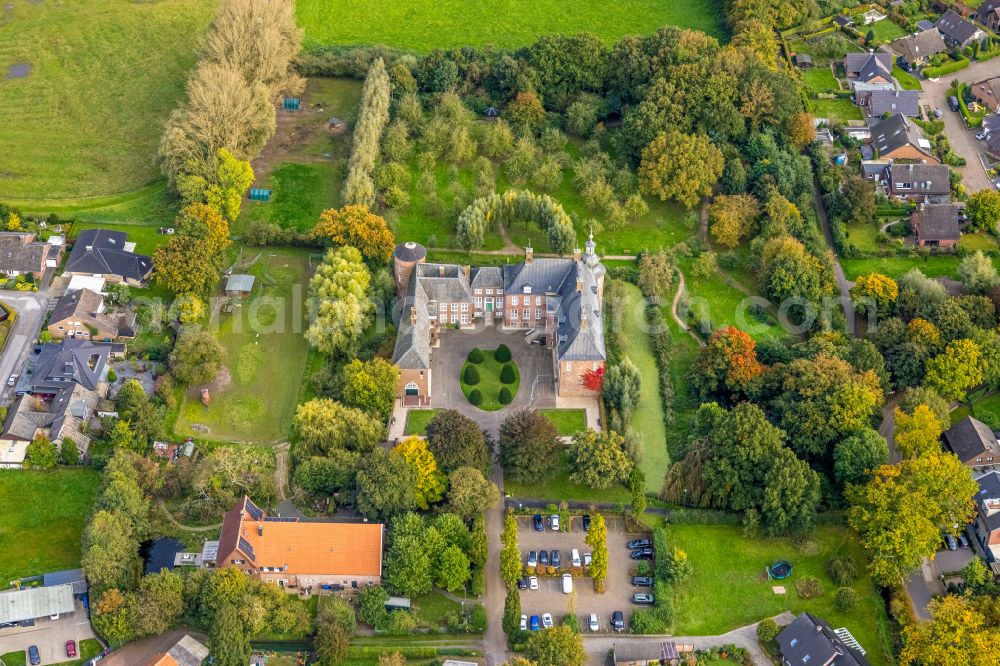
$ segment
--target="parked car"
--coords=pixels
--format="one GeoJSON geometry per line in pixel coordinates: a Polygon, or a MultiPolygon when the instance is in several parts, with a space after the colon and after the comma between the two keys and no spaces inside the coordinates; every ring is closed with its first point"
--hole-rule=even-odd
{"type": "Polygon", "coordinates": [[[581,560],[579,550],[574,547],[571,551],[571,566],[576,567],[580,567],[582,563],[581,560]]]}
{"type": "Polygon", "coordinates": [[[585,567],[589,567],[591,565],[592,559],[592,554],[591,552],[587,552],[583,554],[583,563],[585,567]]]}
{"type": "Polygon", "coordinates": [[[957,550],[958,545],[954,537],[949,534],[944,534],[944,540],[945,544],[948,550],[953,550],[951,551],[957,550]]]}
{"type": "Polygon", "coordinates": [[[987,137],[986,132],[980,132],[975,135],[975,136],[977,140],[983,140],[987,137]]]}
{"type": "Polygon", "coordinates": [[[39,666],[41,662],[39,652],[37,646],[33,645],[28,647],[28,653],[29,661],[32,666],[39,666]]]}
{"type": "Polygon", "coordinates": [[[938,107],[934,109],[934,117],[939,118],[943,117],[943,113],[942,108],[938,107]]]}
{"type": "Polygon", "coordinates": [[[549,560],[548,551],[544,550],[539,551],[538,559],[539,565],[548,566],[549,564],[549,560]]]}
{"type": "Polygon", "coordinates": [[[520,617],[520,630],[522,631],[526,631],[527,629],[528,620],[527,615],[522,614],[520,617]]]}
{"type": "Polygon", "coordinates": [[[630,555],[631,559],[636,560],[649,560],[653,559],[653,552],[651,548],[638,548],[631,551],[630,555]]]}
{"type": "Polygon", "coordinates": [[[66,650],[66,657],[76,657],[77,653],[76,644],[74,640],[67,641],[65,646],[66,650]]]}
{"type": "Polygon", "coordinates": [[[518,587],[521,591],[528,588],[528,581],[527,577],[523,576],[519,579],[518,583],[518,587]]]}
{"type": "Polygon", "coordinates": [[[544,526],[541,514],[535,514],[533,517],[533,523],[535,531],[544,531],[544,526]]]}
{"type": "Polygon", "coordinates": [[[562,590],[564,594],[571,594],[573,590],[572,574],[566,573],[562,577],[562,590]]]}
{"type": "Polygon", "coordinates": [[[969,541],[964,533],[960,533],[958,536],[958,543],[961,548],[969,548],[969,541]]]}
{"type": "Polygon", "coordinates": [[[612,629],[616,632],[623,632],[625,628],[624,620],[624,616],[622,611],[615,611],[612,616],[611,625],[612,629]]]}
{"type": "Polygon", "coordinates": [[[650,605],[654,603],[654,597],[652,594],[644,593],[632,593],[632,603],[637,604],[650,605]]]}
{"type": "Polygon", "coordinates": [[[632,581],[632,585],[636,587],[653,587],[653,578],[649,576],[633,576],[632,581]]]}
{"type": "Polygon", "coordinates": [[[553,619],[551,613],[544,613],[542,616],[542,626],[547,629],[553,627],[553,619]]]}
{"type": "Polygon", "coordinates": [[[582,518],[582,524],[584,531],[589,531],[591,524],[591,518],[589,514],[584,514],[582,518]]]}
{"type": "Polygon", "coordinates": [[[536,576],[532,576],[528,578],[528,585],[530,590],[538,590],[539,588],[538,578],[536,576]]]}
{"type": "Polygon", "coordinates": [[[539,618],[537,615],[532,615],[530,618],[530,631],[537,631],[540,629],[539,618]]]}
{"type": "Polygon", "coordinates": [[[58,620],[60,617],[60,613],[56,613],[54,614],[49,615],[49,619],[52,621],[58,620]]]}
{"type": "Polygon", "coordinates": [[[532,567],[537,566],[538,562],[537,560],[538,558],[536,551],[529,551],[527,558],[527,566],[532,567]]]}
{"type": "Polygon", "coordinates": [[[959,102],[957,96],[949,96],[947,100],[948,105],[952,112],[958,112],[960,107],[959,102]]]}
{"type": "Polygon", "coordinates": [[[552,514],[550,517],[550,528],[554,531],[559,531],[560,527],[560,522],[558,514],[552,514]]]}
{"type": "Polygon", "coordinates": [[[626,545],[628,549],[632,550],[639,548],[652,548],[652,541],[646,537],[642,539],[636,539],[628,541],[626,545]]]}
{"type": "Polygon", "coordinates": [[[7,384],[7,386],[11,387],[15,386],[18,376],[17,374],[12,374],[9,378],[7,384]]]}
{"type": "Polygon", "coordinates": [[[556,549],[553,549],[550,554],[550,562],[553,567],[560,567],[561,563],[561,558],[560,551],[556,549]]]}
{"type": "Polygon", "coordinates": [[[597,613],[591,613],[589,617],[589,622],[588,627],[591,632],[597,632],[599,629],[599,619],[597,613]]]}

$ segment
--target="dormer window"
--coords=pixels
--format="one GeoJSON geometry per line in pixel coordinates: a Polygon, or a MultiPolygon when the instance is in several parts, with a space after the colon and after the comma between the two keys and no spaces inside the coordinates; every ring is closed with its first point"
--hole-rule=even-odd
{"type": "Polygon", "coordinates": [[[531,292],[531,286],[526,285],[523,289],[523,293],[528,294],[532,293],[531,292]]]}

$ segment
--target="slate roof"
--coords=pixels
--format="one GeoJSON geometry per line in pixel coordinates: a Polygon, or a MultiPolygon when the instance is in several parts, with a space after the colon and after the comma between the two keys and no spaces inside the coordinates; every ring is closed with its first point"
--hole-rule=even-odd
{"type": "Polygon", "coordinates": [[[59,322],[74,316],[101,314],[103,309],[103,296],[93,291],[85,288],[68,293],[58,300],[48,321],[53,322],[59,322]]]}
{"type": "Polygon", "coordinates": [[[848,76],[856,75],[861,81],[866,82],[878,76],[891,80],[892,76],[893,58],[892,54],[882,52],[870,53],[849,53],[845,56],[844,65],[848,76]]]}
{"type": "Polygon", "coordinates": [[[976,457],[987,455],[993,455],[996,461],[1000,463],[1000,445],[997,441],[997,437],[989,426],[971,416],[967,416],[947,430],[944,434],[944,439],[949,448],[963,463],[970,464],[974,462],[976,457]]]}
{"type": "Polygon", "coordinates": [[[398,330],[392,362],[403,369],[430,369],[430,321],[426,307],[427,301],[419,280],[411,279],[399,318],[398,330]],[[411,315],[415,315],[416,323],[411,322],[411,315]]]}
{"type": "Polygon", "coordinates": [[[854,21],[850,17],[843,15],[839,14],[834,16],[832,20],[836,24],[841,27],[845,27],[849,26],[854,25],[854,21]]]}
{"type": "Polygon", "coordinates": [[[950,193],[950,177],[948,165],[920,164],[904,164],[894,163],[889,166],[889,178],[892,183],[911,183],[910,193],[932,195],[941,195],[950,193]]]}
{"type": "Polygon", "coordinates": [[[981,30],[976,25],[964,19],[952,9],[948,9],[940,18],[935,25],[941,33],[946,37],[964,46],[969,41],[981,30]]]}
{"type": "Polygon", "coordinates": [[[60,389],[47,403],[35,396],[29,395],[19,396],[9,411],[3,426],[2,438],[31,441],[40,429],[47,429],[50,441],[61,442],[67,438],[71,439],[79,451],[84,453],[88,451],[91,438],[80,430],[80,426],[87,422],[96,409],[100,397],[96,393],[77,384],[60,389]]]}
{"type": "Polygon", "coordinates": [[[102,378],[112,349],[112,344],[92,342],[78,339],[66,339],[58,343],[48,343],[43,346],[38,356],[29,387],[32,392],[52,392],[68,386],[70,382],[78,383],[91,390],[95,389],[102,378]]]}
{"type": "Polygon", "coordinates": [[[865,94],[864,98],[869,114],[873,117],[881,117],[884,113],[894,114],[898,113],[910,117],[920,116],[919,105],[919,99],[920,91],[914,90],[875,90],[865,94]]]}
{"type": "Polygon", "coordinates": [[[1000,530],[1000,512],[996,511],[991,512],[985,505],[986,501],[1000,502],[1000,473],[994,470],[987,473],[976,479],[979,486],[979,490],[975,498],[975,502],[981,519],[991,533],[1000,530]]]}
{"type": "Polygon", "coordinates": [[[869,662],[859,653],[849,648],[826,622],[808,613],[803,612],[776,637],[784,663],[796,666],[869,666],[869,662]]]}
{"type": "Polygon", "coordinates": [[[399,260],[405,262],[416,262],[422,260],[426,257],[427,252],[425,247],[415,242],[406,242],[397,244],[394,250],[394,257],[399,260]]]}
{"type": "Polygon", "coordinates": [[[920,20],[916,23],[916,27],[921,31],[924,31],[934,29],[935,27],[934,23],[931,21],[924,19],[925,20],[920,20]]]}
{"type": "Polygon", "coordinates": [[[986,141],[989,151],[999,158],[1000,156],[1000,131],[994,129],[987,137],[986,141]]]}
{"type": "Polygon", "coordinates": [[[897,39],[891,43],[891,48],[909,63],[913,63],[923,58],[946,51],[947,49],[940,31],[936,28],[930,29],[897,39]]]}
{"type": "Polygon", "coordinates": [[[908,144],[930,155],[926,148],[921,145],[922,136],[915,124],[908,120],[901,114],[896,114],[871,126],[871,135],[873,143],[881,156],[886,156],[908,144]]]}
{"type": "Polygon", "coordinates": [[[100,229],[89,229],[82,232],[76,240],[65,269],[66,273],[79,273],[97,275],[115,275],[129,280],[142,281],[148,276],[154,266],[150,257],[126,250],[127,234],[123,232],[100,229]]]}
{"type": "Polygon", "coordinates": [[[958,206],[954,204],[927,204],[921,209],[914,212],[912,216],[913,224],[918,240],[940,241],[945,240],[959,240],[958,215],[958,206]]]}
{"type": "Polygon", "coordinates": [[[476,268],[472,269],[472,289],[503,289],[503,270],[498,266],[484,266],[481,268],[476,268]]]}
{"type": "Polygon", "coordinates": [[[46,259],[51,246],[49,244],[36,241],[34,234],[19,232],[1,232],[0,237],[0,271],[15,271],[19,273],[32,273],[44,271],[46,259]]]}
{"type": "Polygon", "coordinates": [[[1000,133],[1000,115],[993,113],[995,114],[990,114],[984,117],[982,125],[983,130],[989,134],[1000,133]]]}

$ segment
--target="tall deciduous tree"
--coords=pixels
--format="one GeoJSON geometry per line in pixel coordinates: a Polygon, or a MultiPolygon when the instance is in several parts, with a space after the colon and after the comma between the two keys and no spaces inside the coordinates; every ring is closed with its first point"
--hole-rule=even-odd
{"type": "Polygon", "coordinates": [[[898,295],[898,286],[896,282],[887,276],[877,273],[872,273],[865,275],[859,276],[850,292],[854,307],[860,310],[866,310],[873,308],[878,315],[887,316],[894,306],[898,295]]]}
{"type": "Polygon", "coordinates": [[[365,258],[375,261],[387,261],[393,252],[394,238],[384,218],[369,211],[367,207],[362,205],[346,205],[339,209],[328,209],[322,213],[318,222],[310,233],[311,238],[325,241],[339,246],[346,245],[357,248],[365,258]]]}
{"type": "Polygon", "coordinates": [[[417,507],[426,511],[433,504],[439,502],[444,495],[446,483],[446,477],[439,469],[436,461],[429,449],[426,440],[416,436],[412,436],[405,439],[394,447],[393,451],[401,455],[413,471],[416,477],[414,492],[417,507]]]}
{"type": "Polygon", "coordinates": [[[699,353],[696,372],[691,375],[696,386],[704,396],[736,397],[749,395],[754,384],[762,374],[764,369],[757,358],[755,341],[745,332],[731,326],[716,330],[699,353]]]}
{"type": "Polygon", "coordinates": [[[888,455],[888,445],[885,439],[876,431],[870,428],[865,428],[851,435],[836,445],[833,452],[834,466],[834,475],[838,483],[845,487],[849,484],[864,484],[870,479],[873,472],[887,461],[888,455]]]}
{"type": "Polygon", "coordinates": [[[532,632],[524,648],[524,653],[527,658],[535,662],[540,666],[584,666],[587,659],[581,636],[565,625],[558,625],[544,631],[532,632]]]}
{"type": "Polygon", "coordinates": [[[856,224],[870,224],[875,223],[876,201],[874,184],[858,175],[852,174],[845,179],[837,203],[839,214],[845,222],[856,224]]]}
{"type": "Polygon", "coordinates": [[[968,339],[961,339],[950,342],[942,353],[929,360],[926,365],[927,370],[925,380],[926,385],[944,397],[956,400],[963,399],[967,390],[983,381],[984,375],[981,363],[981,350],[976,343],[968,339]]]}
{"type": "Polygon", "coordinates": [[[940,445],[940,438],[942,431],[941,425],[933,411],[926,405],[917,405],[911,414],[896,407],[894,414],[895,420],[895,442],[901,454],[906,457],[913,458],[938,449],[940,445]]]}
{"type": "Polygon", "coordinates": [[[234,603],[224,603],[216,613],[211,626],[210,649],[216,663],[222,666],[244,666],[250,660],[250,645],[245,626],[237,608],[234,603]]]}
{"type": "Polygon", "coordinates": [[[517,528],[517,522],[515,517],[508,513],[504,519],[504,528],[501,538],[502,546],[500,556],[500,570],[501,576],[509,589],[513,589],[522,573],[521,555],[518,547],[517,528]]]}
{"type": "Polygon", "coordinates": [[[449,510],[453,511],[468,521],[496,505],[499,500],[499,490],[493,482],[485,478],[481,471],[472,467],[459,467],[451,472],[448,476],[448,492],[447,497],[449,510]]]}
{"type": "Polygon", "coordinates": [[[674,130],[658,135],[643,151],[639,172],[640,188],[643,193],[657,196],[663,201],[673,199],[690,208],[696,205],[701,198],[711,193],[711,189],[722,174],[724,163],[722,152],[703,135],[688,135],[674,130]]]}
{"type": "Polygon", "coordinates": [[[932,620],[910,624],[904,628],[904,645],[900,655],[900,663],[904,666],[929,666],[933,664],[966,664],[970,666],[986,666],[996,663],[995,646],[1000,639],[1000,630],[994,625],[990,624],[969,597],[950,594],[930,601],[928,607],[932,620]]]}
{"type": "Polygon", "coordinates": [[[429,447],[440,467],[447,474],[461,467],[473,467],[485,473],[489,471],[490,455],[487,449],[487,441],[483,432],[475,422],[454,410],[442,410],[428,423],[426,431],[429,447]]]}
{"type": "Polygon", "coordinates": [[[396,385],[399,375],[399,370],[395,365],[383,358],[377,357],[367,361],[354,359],[342,369],[343,385],[340,393],[345,403],[385,420],[391,415],[396,393],[396,385]]]}
{"type": "Polygon", "coordinates": [[[627,455],[624,447],[625,441],[623,435],[611,430],[600,433],[589,428],[575,434],[569,449],[571,472],[570,478],[573,482],[597,489],[605,489],[625,480],[631,472],[634,463],[627,455]]]}
{"type": "Polygon", "coordinates": [[[743,239],[749,236],[752,232],[757,218],[760,214],[760,208],[756,198],[749,194],[738,194],[734,195],[718,195],[709,207],[710,230],[717,243],[726,247],[733,248],[737,247],[743,239]]]}
{"type": "Polygon", "coordinates": [[[356,348],[369,321],[374,306],[367,296],[371,277],[357,248],[346,246],[330,250],[319,265],[309,284],[313,319],[304,336],[311,345],[326,354],[347,353],[356,348]]]}
{"type": "Polygon", "coordinates": [[[511,415],[500,425],[499,440],[499,457],[506,473],[512,480],[523,481],[531,480],[538,481],[549,477],[559,464],[560,445],[558,431],[550,421],[537,411],[526,409],[511,415]]]}
{"type": "Polygon", "coordinates": [[[1000,194],[991,188],[978,191],[970,196],[966,209],[966,213],[973,228],[985,231],[995,232],[1000,221],[1000,194]]]}
{"type": "Polygon", "coordinates": [[[415,489],[417,480],[416,475],[404,459],[398,454],[377,447],[360,461],[356,477],[358,510],[366,517],[384,519],[412,510],[416,506],[415,489]]]}
{"type": "Polygon", "coordinates": [[[792,145],[801,150],[814,141],[816,134],[816,130],[813,116],[807,112],[799,112],[792,117],[788,124],[788,138],[792,145]]]}
{"type": "Polygon", "coordinates": [[[183,332],[177,339],[169,358],[169,363],[173,376],[179,383],[187,385],[195,385],[210,381],[214,378],[221,364],[222,348],[220,343],[211,333],[198,329],[190,329],[183,332]]]}
{"type": "Polygon", "coordinates": [[[991,291],[1000,281],[1000,276],[992,262],[980,249],[964,258],[960,264],[958,270],[959,277],[970,293],[977,294],[985,294],[991,291]]]}

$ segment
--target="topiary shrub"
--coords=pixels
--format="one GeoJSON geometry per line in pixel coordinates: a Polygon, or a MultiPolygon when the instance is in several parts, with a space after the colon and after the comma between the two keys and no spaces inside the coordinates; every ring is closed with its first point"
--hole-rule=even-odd
{"type": "Polygon", "coordinates": [[[842,587],[838,589],[835,598],[835,604],[838,609],[843,612],[850,612],[856,607],[859,600],[859,595],[852,587],[842,587]]]}
{"type": "Polygon", "coordinates": [[[501,382],[505,384],[513,384],[516,380],[516,374],[513,365],[507,362],[502,368],[500,375],[501,382]]]}
{"type": "Polygon", "coordinates": [[[823,589],[819,580],[814,577],[806,577],[796,582],[796,588],[800,598],[807,599],[817,597],[823,595],[823,589]]]}
{"type": "Polygon", "coordinates": [[[485,356],[482,350],[477,347],[471,350],[468,355],[467,360],[471,363],[477,364],[481,363],[485,360],[485,356]]]}
{"type": "Polygon", "coordinates": [[[494,352],[494,357],[497,362],[502,363],[506,363],[512,360],[512,356],[511,351],[505,344],[501,344],[494,352]]]}
{"type": "Polygon", "coordinates": [[[780,633],[780,629],[776,622],[773,618],[765,618],[764,620],[760,621],[757,627],[757,635],[759,640],[763,643],[770,643],[780,633]]]}
{"type": "Polygon", "coordinates": [[[463,381],[468,385],[477,385],[480,381],[480,375],[475,365],[467,365],[463,374],[463,381]]]}
{"type": "Polygon", "coordinates": [[[504,405],[510,404],[513,398],[513,396],[510,390],[507,386],[503,386],[500,391],[498,398],[500,403],[504,405]]]}
{"type": "Polygon", "coordinates": [[[472,405],[477,406],[481,404],[483,399],[481,392],[478,388],[472,390],[469,394],[468,399],[472,405]]]}
{"type": "Polygon", "coordinates": [[[849,585],[856,579],[856,567],[852,559],[845,557],[834,557],[829,560],[827,564],[827,570],[830,577],[838,586],[844,586],[849,585]]]}

